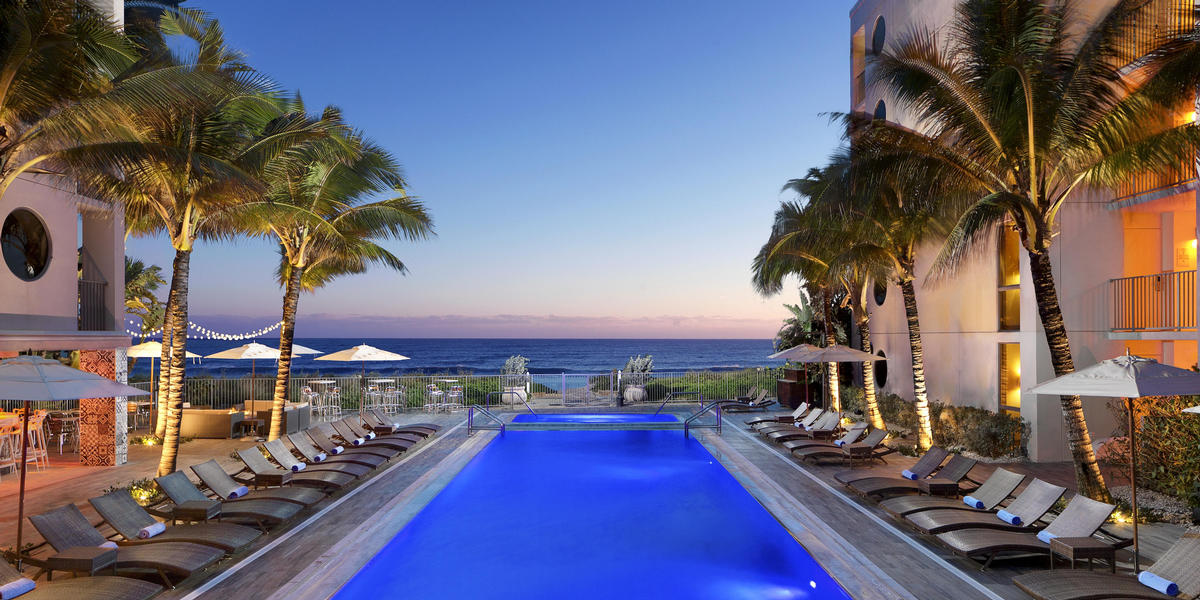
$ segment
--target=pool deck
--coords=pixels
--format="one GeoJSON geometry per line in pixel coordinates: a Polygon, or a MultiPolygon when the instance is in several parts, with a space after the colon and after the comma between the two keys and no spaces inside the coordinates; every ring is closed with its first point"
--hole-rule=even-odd
{"type": "MultiPolygon", "coordinates": [[[[845,491],[832,475],[846,468],[839,464],[825,466],[799,462],[747,430],[741,422],[755,415],[727,415],[721,437],[711,430],[697,431],[697,437],[857,600],[895,599],[950,600],[973,598],[1029,600],[1010,580],[1016,574],[1045,568],[1045,557],[998,561],[986,572],[976,562],[959,558],[927,537],[899,525],[873,504],[845,491]]],[[[440,433],[352,488],[320,502],[244,550],[158,596],[165,599],[226,598],[326,598],[373,556],[497,434],[487,431],[467,437],[464,413],[432,415],[417,413],[399,416],[403,422],[434,421],[445,427],[440,433]]],[[[156,463],[157,448],[137,448],[126,467],[103,469],[55,468],[29,477],[37,481],[29,495],[27,512],[38,512],[73,500],[91,516],[86,499],[108,486],[150,475],[156,463]]],[[[251,440],[198,440],[181,446],[181,466],[214,458],[231,467],[230,450],[250,446],[251,440]]],[[[1070,464],[979,464],[970,475],[980,481],[999,465],[1073,488],[1070,464]]],[[[1183,533],[1183,527],[1158,524],[1141,528],[1143,564],[1150,563],[1183,533]]],[[[893,476],[916,460],[895,454],[888,457],[889,464],[862,468],[893,476]]],[[[0,534],[10,545],[15,533],[15,510],[0,513],[0,534]]],[[[0,481],[0,503],[13,500],[15,477],[0,481]]],[[[31,526],[25,534],[39,541],[31,526]]],[[[1129,572],[1130,564],[1121,564],[1119,571],[1129,572]]],[[[1128,561],[1127,551],[1118,556],[1128,561]]]]}

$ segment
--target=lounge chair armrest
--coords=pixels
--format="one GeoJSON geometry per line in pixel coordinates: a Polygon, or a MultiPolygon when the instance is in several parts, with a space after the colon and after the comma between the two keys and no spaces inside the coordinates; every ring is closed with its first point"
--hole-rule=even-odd
{"type": "Polygon", "coordinates": [[[1123,537],[1109,530],[1102,526],[1099,531],[1099,533],[1113,541],[1109,542],[1115,549],[1121,549],[1133,545],[1133,539],[1123,537]]]}

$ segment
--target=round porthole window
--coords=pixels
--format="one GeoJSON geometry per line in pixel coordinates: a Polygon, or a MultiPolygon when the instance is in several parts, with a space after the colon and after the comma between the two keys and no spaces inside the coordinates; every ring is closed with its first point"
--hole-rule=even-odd
{"type": "Polygon", "coordinates": [[[50,242],[49,235],[42,221],[33,212],[26,209],[16,209],[6,217],[0,230],[0,248],[5,262],[11,272],[19,278],[26,281],[36,280],[46,271],[50,257],[50,242]]]}
{"type": "Polygon", "coordinates": [[[888,289],[886,283],[877,281],[873,285],[873,296],[876,306],[882,306],[886,300],[888,289]]]}
{"type": "Polygon", "coordinates": [[[884,101],[880,100],[875,107],[873,114],[873,118],[879,120],[886,120],[887,116],[887,109],[886,105],[884,101]]]}
{"type": "Polygon", "coordinates": [[[871,46],[871,53],[875,55],[882,53],[886,40],[886,22],[882,16],[877,19],[872,33],[871,46]]]}
{"type": "Polygon", "coordinates": [[[875,354],[885,360],[874,361],[874,374],[876,386],[878,388],[882,388],[886,385],[888,373],[886,355],[881,349],[875,354]]]}

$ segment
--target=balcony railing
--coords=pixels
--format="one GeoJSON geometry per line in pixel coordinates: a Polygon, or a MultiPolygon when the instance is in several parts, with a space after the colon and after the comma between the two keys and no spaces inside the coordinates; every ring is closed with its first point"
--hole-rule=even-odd
{"type": "Polygon", "coordinates": [[[1165,190],[1188,182],[1196,179],[1196,168],[1191,164],[1182,164],[1175,168],[1164,172],[1144,172],[1134,176],[1118,185],[1114,202],[1117,202],[1161,190],[1165,190]]]}
{"type": "Polygon", "coordinates": [[[84,280],[80,279],[78,283],[78,330],[83,331],[107,331],[113,329],[114,325],[110,314],[105,305],[105,296],[107,284],[105,282],[84,280]]]}
{"type": "Polygon", "coordinates": [[[1125,35],[1116,43],[1123,65],[1131,64],[1151,52],[1165,40],[1191,30],[1194,26],[1195,0],[1147,0],[1132,13],[1125,35]]]}
{"type": "Polygon", "coordinates": [[[1196,270],[1163,272],[1155,274],[1114,279],[1109,284],[1112,296],[1112,331],[1173,331],[1194,330],[1196,326],[1196,270]]]}

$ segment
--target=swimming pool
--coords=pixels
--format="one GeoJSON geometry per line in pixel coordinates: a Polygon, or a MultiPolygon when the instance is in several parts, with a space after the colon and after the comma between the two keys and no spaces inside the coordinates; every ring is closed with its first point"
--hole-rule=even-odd
{"type": "Polygon", "coordinates": [[[699,442],[668,430],[510,431],[489,443],[424,509],[333,597],[350,600],[386,597],[431,599],[454,598],[691,599],[850,599],[840,587],[790,535],[699,442]]]}
{"type": "Polygon", "coordinates": [[[532,414],[522,413],[513,417],[512,422],[517,423],[572,423],[595,424],[632,423],[665,423],[678,422],[677,418],[671,414],[617,413],[586,414],[582,413],[561,414],[547,413],[532,414]]]}

